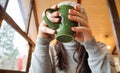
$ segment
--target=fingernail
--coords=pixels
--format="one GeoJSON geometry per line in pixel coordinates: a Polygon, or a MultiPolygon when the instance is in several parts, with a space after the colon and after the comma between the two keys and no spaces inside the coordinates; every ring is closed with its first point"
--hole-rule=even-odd
{"type": "Polygon", "coordinates": [[[55,5],[55,9],[59,8],[57,7],[59,6],[55,5]]]}
{"type": "Polygon", "coordinates": [[[75,31],[75,29],[76,28],[72,27],[72,30],[75,31]]]}
{"type": "Polygon", "coordinates": [[[59,12],[56,12],[56,16],[59,16],[59,12]]]}
{"type": "Polygon", "coordinates": [[[53,31],[52,30],[52,34],[55,34],[57,32],[53,31]]]}
{"type": "Polygon", "coordinates": [[[69,9],[69,13],[72,14],[73,14],[73,10],[71,9],[69,9]]]}
{"type": "Polygon", "coordinates": [[[72,19],[72,16],[70,15],[67,16],[69,17],[67,18],[72,19]]]}

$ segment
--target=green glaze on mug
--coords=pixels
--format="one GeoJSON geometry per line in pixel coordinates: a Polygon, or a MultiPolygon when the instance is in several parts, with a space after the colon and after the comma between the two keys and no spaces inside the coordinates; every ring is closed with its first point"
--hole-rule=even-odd
{"type": "Polygon", "coordinates": [[[71,29],[71,27],[74,27],[78,25],[77,22],[69,20],[68,17],[68,10],[71,9],[75,8],[69,5],[63,5],[59,6],[60,7],[56,10],[51,8],[46,9],[44,13],[43,14],[43,20],[49,25],[47,26],[57,31],[57,34],[56,32],[55,37],[58,41],[66,43],[73,41],[75,36],[75,31],[74,33],[71,29]],[[52,22],[47,18],[46,13],[48,11],[51,13],[57,11],[60,13],[61,22],[57,23],[54,23],[52,22]]]}

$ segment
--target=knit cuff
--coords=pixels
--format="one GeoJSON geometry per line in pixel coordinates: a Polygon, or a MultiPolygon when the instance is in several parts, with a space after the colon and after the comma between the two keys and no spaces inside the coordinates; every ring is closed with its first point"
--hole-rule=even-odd
{"type": "Polygon", "coordinates": [[[86,42],[84,42],[84,45],[87,52],[88,52],[89,58],[98,57],[99,55],[99,58],[102,54],[102,50],[98,44],[97,43],[95,39],[93,37],[90,41],[86,42]]]}
{"type": "Polygon", "coordinates": [[[40,54],[44,54],[49,52],[49,44],[52,39],[50,38],[43,38],[39,36],[38,35],[36,43],[35,52],[40,54]]]}

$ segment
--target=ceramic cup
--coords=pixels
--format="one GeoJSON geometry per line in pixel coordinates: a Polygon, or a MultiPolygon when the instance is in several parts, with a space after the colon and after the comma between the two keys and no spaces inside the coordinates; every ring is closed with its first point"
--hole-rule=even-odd
{"type": "Polygon", "coordinates": [[[46,9],[43,13],[43,19],[46,23],[47,24],[49,25],[47,26],[55,30],[56,30],[55,38],[59,41],[65,43],[67,43],[73,41],[75,36],[75,32],[72,31],[71,28],[72,27],[78,26],[78,23],[74,21],[69,20],[68,17],[68,11],[69,9],[73,9],[75,7],[68,5],[63,5],[59,6],[57,10],[50,8],[46,9]],[[58,23],[54,23],[50,21],[47,17],[46,13],[49,12],[51,13],[57,11],[60,13],[60,17],[61,21],[58,23]]]}

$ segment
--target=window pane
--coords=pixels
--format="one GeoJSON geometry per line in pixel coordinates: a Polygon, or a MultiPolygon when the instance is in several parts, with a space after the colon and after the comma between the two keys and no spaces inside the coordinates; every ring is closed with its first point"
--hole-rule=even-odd
{"type": "Polygon", "coordinates": [[[9,0],[6,10],[6,12],[11,16],[9,17],[13,17],[12,18],[23,31],[27,32],[29,19],[30,15],[31,5],[32,7],[31,0],[9,0]]]}
{"type": "Polygon", "coordinates": [[[0,0],[0,4],[4,9],[6,6],[6,4],[8,0],[0,0]]]}
{"type": "Polygon", "coordinates": [[[22,13],[21,15],[20,9],[18,3],[18,1],[16,0],[9,0],[6,10],[6,11],[9,15],[9,16],[13,17],[12,18],[18,25],[24,32],[25,30],[25,25],[22,18],[22,13]]]}
{"type": "Polygon", "coordinates": [[[29,45],[27,41],[17,32],[10,26],[4,21],[3,20],[2,25],[0,29],[0,69],[10,70],[14,70],[25,71],[26,69],[28,54],[29,49],[29,45]]]}

